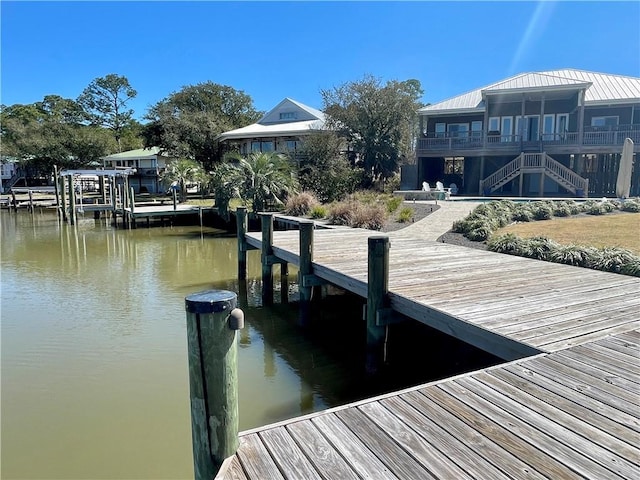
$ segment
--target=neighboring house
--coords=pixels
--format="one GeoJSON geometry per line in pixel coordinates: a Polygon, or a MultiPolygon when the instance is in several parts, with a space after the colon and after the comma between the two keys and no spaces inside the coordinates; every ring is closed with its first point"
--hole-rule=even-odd
{"type": "Polygon", "coordinates": [[[174,158],[161,155],[159,146],[141,149],[133,150],[102,157],[104,169],[123,168],[134,168],[137,172],[129,177],[130,186],[134,188],[135,193],[162,193],[166,189],[161,185],[160,178],[166,166],[174,158]]]}
{"type": "Polygon", "coordinates": [[[289,154],[295,159],[300,157],[301,140],[307,135],[323,129],[325,122],[325,116],[323,112],[288,98],[284,98],[279,104],[266,114],[256,123],[237,129],[225,132],[216,139],[222,143],[227,151],[236,151],[243,155],[253,152],[279,152],[289,154]]]}
{"type": "MultiPolygon", "coordinates": [[[[614,196],[618,169],[624,139],[628,137],[634,141],[636,158],[640,147],[640,78],[566,69],[521,74],[424,108],[419,110],[421,134],[417,144],[417,161],[413,176],[403,179],[403,185],[418,189],[424,180],[433,185],[438,179],[446,184],[456,183],[459,194],[476,195],[527,196],[614,196]]],[[[632,177],[631,195],[640,195],[640,167],[636,160],[632,177]]]]}
{"type": "Polygon", "coordinates": [[[17,182],[20,176],[18,169],[18,164],[16,159],[11,157],[1,156],[0,159],[0,173],[1,185],[2,187],[1,192],[3,193],[7,190],[17,182]]]}

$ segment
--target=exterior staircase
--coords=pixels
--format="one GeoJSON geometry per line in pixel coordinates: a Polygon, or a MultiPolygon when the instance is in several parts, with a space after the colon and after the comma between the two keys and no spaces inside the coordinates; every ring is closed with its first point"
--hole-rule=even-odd
{"type": "Polygon", "coordinates": [[[24,180],[26,186],[26,177],[25,177],[23,172],[19,171],[15,173],[14,173],[12,177],[6,180],[3,180],[2,188],[3,192],[9,192],[20,180],[24,180]]]}
{"type": "Polygon", "coordinates": [[[586,196],[588,189],[588,180],[580,176],[572,170],[563,165],[545,153],[523,153],[513,160],[489,176],[482,180],[480,185],[481,191],[486,195],[490,194],[499,188],[521,175],[527,173],[540,173],[553,180],[561,186],[577,196],[586,196]]]}

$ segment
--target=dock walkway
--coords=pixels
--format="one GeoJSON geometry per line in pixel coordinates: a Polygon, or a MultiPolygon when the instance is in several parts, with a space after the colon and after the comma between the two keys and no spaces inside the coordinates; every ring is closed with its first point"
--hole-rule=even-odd
{"type": "Polygon", "coordinates": [[[227,460],[217,478],[232,479],[500,479],[507,478],[526,479],[559,478],[624,479],[637,478],[639,471],[640,409],[640,375],[637,362],[640,346],[640,332],[636,330],[616,335],[590,344],[527,359],[314,414],[241,434],[239,452],[227,460]]]}
{"type": "MultiPolygon", "coordinates": [[[[338,478],[632,478],[640,475],[640,302],[638,278],[537,261],[434,242],[409,234],[390,235],[389,270],[389,299],[393,310],[493,353],[510,363],[242,433],[239,452],[228,459],[217,478],[338,478]]],[[[380,233],[356,229],[314,230],[313,273],[319,278],[364,297],[367,293],[367,239],[380,233]]],[[[296,266],[299,259],[299,240],[297,231],[273,232],[273,255],[296,266]]],[[[261,247],[261,234],[249,233],[246,241],[255,248],[261,247]]]]}

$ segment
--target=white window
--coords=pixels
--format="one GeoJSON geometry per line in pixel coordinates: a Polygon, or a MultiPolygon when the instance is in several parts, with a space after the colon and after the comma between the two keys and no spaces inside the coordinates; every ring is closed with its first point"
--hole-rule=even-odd
{"type": "Polygon", "coordinates": [[[501,141],[505,142],[512,141],[511,136],[513,133],[513,117],[509,116],[505,117],[501,117],[501,141]]]}
{"type": "Polygon", "coordinates": [[[436,123],[435,125],[435,129],[436,137],[444,137],[445,135],[444,136],[446,129],[446,124],[444,123],[436,123]]]}
{"type": "Polygon", "coordinates": [[[556,117],[556,133],[560,134],[564,134],[568,132],[569,120],[569,115],[567,114],[558,114],[556,117]]]}
{"type": "Polygon", "coordinates": [[[602,116],[600,117],[592,117],[591,125],[597,127],[610,127],[618,125],[618,116],[602,116]]]}
{"type": "Polygon", "coordinates": [[[448,124],[447,129],[451,137],[468,137],[469,125],[468,123],[455,123],[453,124],[448,124]]]}
{"type": "Polygon", "coordinates": [[[282,120],[290,120],[298,118],[296,112],[282,112],[280,113],[279,114],[279,119],[282,120]]]}
{"type": "Polygon", "coordinates": [[[472,121],[471,123],[471,127],[472,135],[475,136],[480,136],[482,131],[482,126],[483,122],[481,121],[472,121]]]}
{"type": "Polygon", "coordinates": [[[551,114],[545,114],[543,121],[543,140],[552,141],[554,137],[555,115],[551,114]]]}
{"type": "Polygon", "coordinates": [[[489,132],[491,132],[496,133],[500,131],[500,117],[490,117],[489,120],[489,129],[488,127],[489,132]]]}

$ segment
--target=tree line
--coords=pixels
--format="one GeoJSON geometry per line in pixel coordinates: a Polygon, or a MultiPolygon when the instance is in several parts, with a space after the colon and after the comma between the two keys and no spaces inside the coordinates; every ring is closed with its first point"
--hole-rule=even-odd
{"type": "MultiPolygon", "coordinates": [[[[0,155],[16,159],[21,165],[52,173],[54,164],[61,168],[83,168],[101,165],[100,158],[110,154],[133,149],[156,146],[166,155],[180,159],[183,169],[219,175],[225,168],[243,166],[238,170],[247,173],[247,162],[235,152],[226,152],[215,139],[223,132],[255,123],[264,113],[257,110],[251,97],[242,91],[210,81],[185,87],[169,95],[148,109],[141,122],[136,120],[129,102],[138,95],[126,77],[114,73],[94,79],[75,100],[55,95],[46,95],[42,101],[29,104],[0,105],[0,155]]],[[[383,82],[372,76],[366,76],[359,80],[321,91],[323,110],[327,116],[326,129],[304,139],[302,147],[305,160],[299,163],[295,174],[301,188],[315,191],[321,199],[331,200],[341,192],[369,186],[393,176],[401,164],[411,160],[417,131],[417,112],[423,92],[419,80],[383,82]]],[[[229,195],[221,185],[216,185],[217,195],[229,195]]]]}

